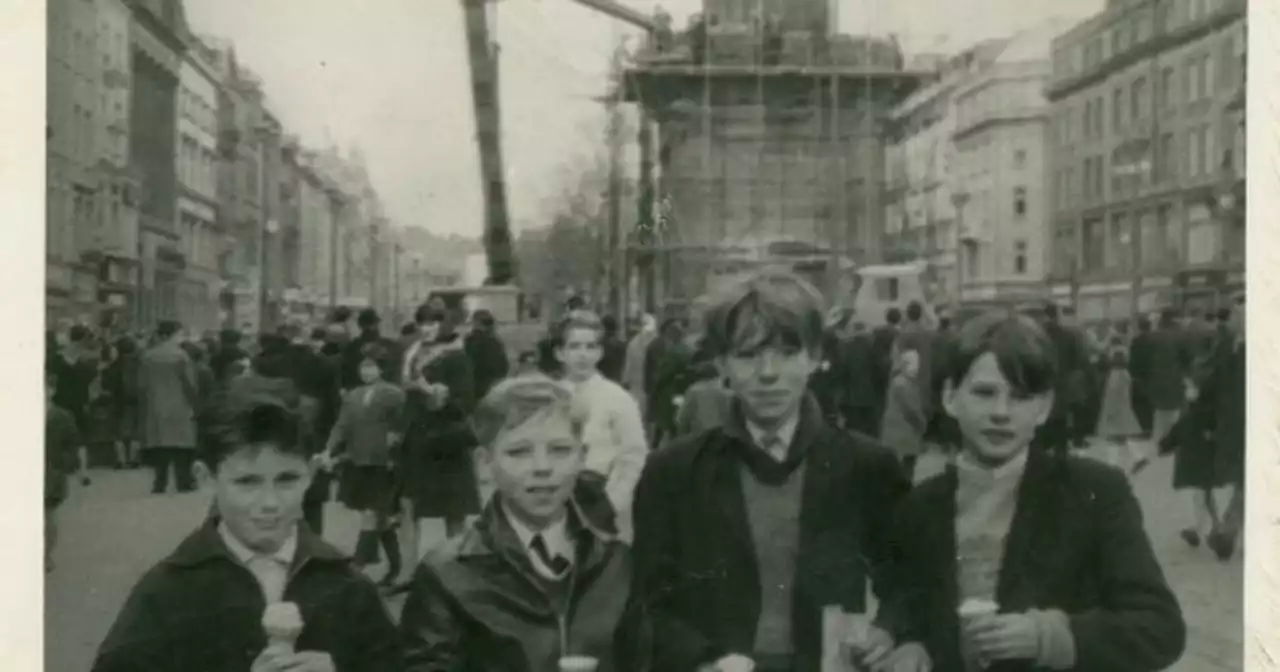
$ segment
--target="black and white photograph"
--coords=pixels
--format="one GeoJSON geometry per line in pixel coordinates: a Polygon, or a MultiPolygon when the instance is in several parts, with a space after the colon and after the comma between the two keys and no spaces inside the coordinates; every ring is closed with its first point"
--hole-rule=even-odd
{"type": "MultiPolygon", "coordinates": [[[[1255,294],[1254,354],[1246,343],[1246,256],[1265,266],[1257,204],[1247,228],[1249,153],[1276,139],[1247,128],[1250,23],[1262,0],[49,0],[31,5],[44,24],[43,141],[22,167],[42,180],[43,233],[21,215],[45,311],[5,309],[34,342],[6,356],[42,377],[43,419],[43,578],[43,669],[52,672],[1232,672],[1263,664],[1246,624],[1270,602],[1246,564],[1276,561],[1256,527],[1277,524],[1253,506],[1266,491],[1256,454],[1275,454],[1259,368],[1275,300],[1255,294]]],[[[35,535],[10,553],[35,556],[35,535]]]]}

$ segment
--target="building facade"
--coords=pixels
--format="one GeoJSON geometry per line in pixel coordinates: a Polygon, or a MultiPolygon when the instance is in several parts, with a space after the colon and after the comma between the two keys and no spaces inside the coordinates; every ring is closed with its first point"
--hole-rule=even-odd
{"type": "Polygon", "coordinates": [[[98,182],[100,86],[102,75],[98,39],[98,11],[93,3],[55,3],[48,4],[47,95],[47,162],[46,227],[47,268],[46,297],[48,318],[93,321],[97,288],[95,268],[82,254],[93,249],[94,240],[99,236],[98,182]]]}
{"type": "Polygon", "coordinates": [[[177,128],[175,171],[179,182],[178,205],[178,229],[187,263],[186,272],[179,293],[180,301],[179,316],[185,325],[196,331],[215,330],[220,327],[218,298],[221,286],[218,258],[222,242],[219,227],[217,191],[217,108],[219,97],[217,76],[204,45],[192,44],[182,61],[176,106],[177,128]]]}
{"type": "Polygon", "coordinates": [[[177,207],[178,185],[176,170],[178,132],[177,103],[182,64],[187,47],[183,38],[187,32],[182,3],[178,0],[139,0],[130,3],[133,21],[130,33],[132,52],[132,74],[129,158],[140,183],[139,213],[141,273],[137,318],[139,325],[150,326],[162,319],[179,318],[179,298],[187,261],[182,245],[177,207]]]}
{"type": "Polygon", "coordinates": [[[1054,72],[1048,93],[1053,104],[1052,161],[1054,188],[1051,268],[1057,296],[1075,303],[1083,319],[1121,318],[1170,306],[1202,311],[1214,308],[1243,283],[1244,233],[1244,79],[1246,11],[1245,0],[1136,0],[1109,3],[1105,10],[1064,34],[1054,43],[1054,72]]]}
{"type": "Polygon", "coordinates": [[[758,34],[735,34],[709,40],[709,63],[643,62],[629,73],[631,101],[641,102],[658,123],[658,206],[657,279],[646,294],[661,294],[664,301],[683,305],[741,274],[747,268],[776,257],[826,259],[812,268],[811,280],[845,297],[844,266],[881,260],[883,253],[885,127],[890,112],[922,79],[902,70],[901,56],[889,41],[837,36],[821,60],[805,46],[817,40],[812,32],[794,36],[777,65],[761,65],[758,34]],[[860,54],[859,60],[840,61],[849,53],[860,54]]]}
{"type": "Polygon", "coordinates": [[[956,117],[955,94],[958,88],[978,71],[988,66],[1006,45],[1005,39],[982,44],[950,58],[930,59],[929,66],[936,71],[935,79],[915,91],[891,111],[889,129],[890,144],[886,149],[885,202],[885,261],[896,262],[923,260],[928,264],[934,303],[949,303],[959,300],[956,261],[957,238],[955,227],[955,145],[956,117]]]}
{"type": "Polygon", "coordinates": [[[955,177],[952,201],[956,208],[956,238],[958,242],[960,297],[963,302],[1039,299],[1046,296],[1046,233],[1049,229],[1051,173],[1047,155],[1050,106],[1043,92],[1051,74],[1051,46],[1053,38],[1069,26],[1062,21],[1051,20],[1013,35],[989,64],[975,71],[954,92],[955,118],[955,177]]]}

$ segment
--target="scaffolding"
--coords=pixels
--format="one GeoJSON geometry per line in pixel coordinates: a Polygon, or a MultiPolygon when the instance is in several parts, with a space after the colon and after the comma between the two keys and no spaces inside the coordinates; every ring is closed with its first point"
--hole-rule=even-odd
{"type": "Polygon", "coordinates": [[[851,270],[858,264],[878,260],[883,229],[884,138],[881,126],[891,108],[928,75],[903,70],[901,53],[892,40],[800,30],[781,31],[777,19],[764,16],[758,0],[757,11],[745,24],[710,24],[697,18],[685,34],[685,49],[639,59],[626,75],[627,101],[638,103],[656,120],[658,155],[653,191],[641,204],[641,222],[650,206],[655,230],[632,240],[641,273],[653,272],[648,307],[687,307],[725,283],[766,266],[783,265],[806,276],[839,304],[852,292],[851,270]],[[666,204],[667,212],[660,216],[655,205],[666,204]]]}

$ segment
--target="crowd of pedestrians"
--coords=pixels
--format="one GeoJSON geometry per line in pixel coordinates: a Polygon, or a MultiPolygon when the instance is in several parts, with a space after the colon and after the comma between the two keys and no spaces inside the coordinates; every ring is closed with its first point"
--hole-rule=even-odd
{"type": "Polygon", "coordinates": [[[479,310],[467,320],[437,301],[423,305],[393,339],[373,311],[338,311],[319,327],[290,324],[245,348],[234,331],[191,341],[176,323],[161,323],[146,346],[99,348],[88,330],[50,335],[46,508],[48,525],[72,475],[87,481],[84,432],[95,398],[131,412],[115,424],[115,453],[122,469],[141,460],[156,470],[155,490],[164,492],[170,467],[179,491],[203,485],[213,497],[207,520],[138,583],[99,651],[94,672],[183,669],[320,672],[330,670],[612,670],[818,672],[834,654],[852,669],[897,671],[1007,669],[1160,670],[1181,657],[1186,635],[1181,610],[1155,558],[1128,478],[1164,453],[1176,452],[1175,483],[1196,505],[1182,538],[1228,559],[1237,549],[1243,498],[1243,300],[1221,315],[1216,329],[1165,312],[1154,330],[1145,320],[1086,329],[1056,305],[1032,315],[996,310],[953,324],[915,304],[892,310],[873,328],[851,311],[823,311],[824,297],[798,277],[771,271],[745,282],[708,309],[697,334],[681,319],[642,316],[633,335],[574,301],[534,350],[509,354],[491,315],[479,310]],[[334,496],[360,516],[360,534],[350,556],[324,542],[324,503],[334,496]],[[948,456],[943,473],[923,479],[915,464],[929,450],[948,456]],[[424,522],[443,519],[447,540],[425,545],[424,522]],[[1102,461],[1076,450],[1093,437],[1111,447],[1102,461]],[[381,597],[408,595],[394,620],[381,597]],[[478,474],[489,476],[494,493],[482,495],[478,474]],[[386,557],[378,586],[368,578],[386,557]]]}

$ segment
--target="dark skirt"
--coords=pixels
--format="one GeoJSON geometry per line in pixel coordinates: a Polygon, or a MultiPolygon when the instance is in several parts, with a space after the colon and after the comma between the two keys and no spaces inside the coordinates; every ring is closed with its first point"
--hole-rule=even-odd
{"type": "Polygon", "coordinates": [[[1194,406],[1181,416],[1161,444],[1162,452],[1171,450],[1175,452],[1173,475],[1173,488],[1178,489],[1198,489],[1222,487],[1234,483],[1236,475],[1227,466],[1211,432],[1207,430],[1207,424],[1199,406],[1194,406]]]}
{"type": "Polygon", "coordinates": [[[384,466],[348,465],[344,471],[340,487],[340,500],[347,508],[357,511],[370,511],[380,514],[389,514],[393,512],[396,498],[396,482],[392,470],[384,466]]]}
{"type": "Polygon", "coordinates": [[[462,449],[446,453],[431,450],[423,445],[419,450],[411,451],[401,462],[399,495],[411,502],[415,519],[436,518],[456,519],[478,514],[481,510],[478,484],[472,449],[462,449]]]}

